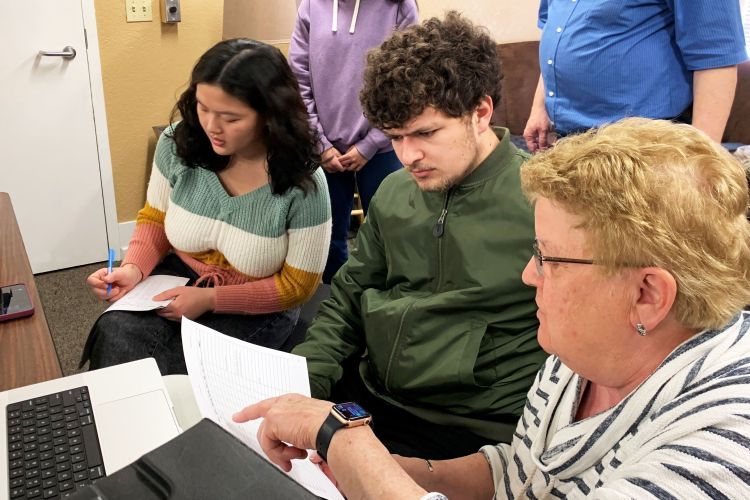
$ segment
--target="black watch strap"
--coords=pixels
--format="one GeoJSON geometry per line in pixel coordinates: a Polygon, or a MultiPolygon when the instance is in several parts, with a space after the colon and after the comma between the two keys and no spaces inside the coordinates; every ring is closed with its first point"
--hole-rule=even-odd
{"type": "Polygon", "coordinates": [[[333,415],[329,413],[323,424],[319,430],[316,437],[316,450],[318,454],[323,460],[327,462],[327,452],[334,433],[346,426],[342,422],[333,415]]]}

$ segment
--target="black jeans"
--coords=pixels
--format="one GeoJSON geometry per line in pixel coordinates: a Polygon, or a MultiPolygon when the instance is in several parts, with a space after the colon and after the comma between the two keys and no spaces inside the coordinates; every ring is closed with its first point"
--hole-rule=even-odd
{"type": "MultiPolygon", "coordinates": [[[[111,311],[100,316],[92,328],[83,351],[80,368],[89,360],[89,369],[97,369],[149,357],[154,357],[162,375],[187,373],[183,353],[179,321],[167,320],[150,311],[139,312],[121,311],[111,311]]],[[[266,347],[280,349],[290,335],[299,317],[299,307],[280,312],[258,315],[244,315],[207,313],[197,318],[196,322],[235,338],[266,347]]],[[[198,276],[176,256],[170,254],[154,270],[151,274],[166,274],[191,278],[188,284],[192,284],[198,276]]]]}

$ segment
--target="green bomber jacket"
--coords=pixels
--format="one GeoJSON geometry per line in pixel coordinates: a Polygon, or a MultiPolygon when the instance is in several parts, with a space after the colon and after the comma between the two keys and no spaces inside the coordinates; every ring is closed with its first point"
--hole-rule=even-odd
{"type": "Polygon", "coordinates": [[[362,354],[359,371],[366,386],[375,396],[436,424],[462,427],[487,438],[509,443],[534,377],[546,357],[536,341],[537,320],[533,289],[521,283],[521,273],[532,254],[534,232],[532,208],[521,193],[519,171],[528,155],[514,147],[506,129],[495,129],[502,142],[466,179],[446,192],[422,192],[405,169],[386,177],[370,204],[368,215],[359,232],[355,250],[333,280],[331,298],[324,302],[304,341],[292,351],[307,358],[312,396],[326,399],[342,374],[342,361],[350,356],[362,354]]]}

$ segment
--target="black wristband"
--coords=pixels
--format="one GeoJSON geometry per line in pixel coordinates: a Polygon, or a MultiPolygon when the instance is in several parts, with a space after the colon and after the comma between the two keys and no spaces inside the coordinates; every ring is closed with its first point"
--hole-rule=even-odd
{"type": "Polygon", "coordinates": [[[319,430],[316,437],[316,450],[318,454],[323,460],[327,462],[327,452],[334,433],[345,426],[343,423],[332,414],[329,414],[319,430]]]}

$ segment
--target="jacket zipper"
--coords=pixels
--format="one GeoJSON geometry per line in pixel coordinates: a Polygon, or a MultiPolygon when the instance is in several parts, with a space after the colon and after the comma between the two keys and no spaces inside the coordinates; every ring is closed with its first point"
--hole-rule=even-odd
{"type": "Polygon", "coordinates": [[[448,212],[448,206],[450,198],[452,193],[452,189],[447,192],[444,203],[443,208],[439,217],[433,229],[433,236],[437,238],[441,238],[444,233],[445,222],[448,212]]]}
{"type": "MultiPolygon", "coordinates": [[[[433,229],[433,236],[437,238],[438,242],[437,283],[439,289],[441,277],[442,249],[442,237],[444,233],[445,222],[448,212],[448,206],[453,190],[449,189],[446,195],[441,213],[433,229]]],[[[385,391],[390,392],[389,382],[391,369],[396,350],[398,349],[403,326],[406,316],[415,302],[413,302],[405,310],[402,315],[394,344],[391,352],[386,370],[384,385],[385,391]]]]}
{"type": "Polygon", "coordinates": [[[438,253],[436,265],[436,274],[435,287],[434,291],[436,292],[440,290],[442,283],[442,264],[443,260],[442,237],[444,233],[446,219],[448,212],[448,207],[453,190],[451,188],[446,194],[442,211],[433,229],[433,236],[437,238],[438,248],[438,253]]]}
{"type": "Polygon", "coordinates": [[[403,313],[400,321],[399,326],[394,344],[391,352],[386,370],[385,379],[383,384],[386,392],[390,392],[389,382],[391,369],[393,361],[395,354],[400,342],[401,333],[406,316],[414,304],[416,302],[412,302],[406,309],[403,313]]]}

